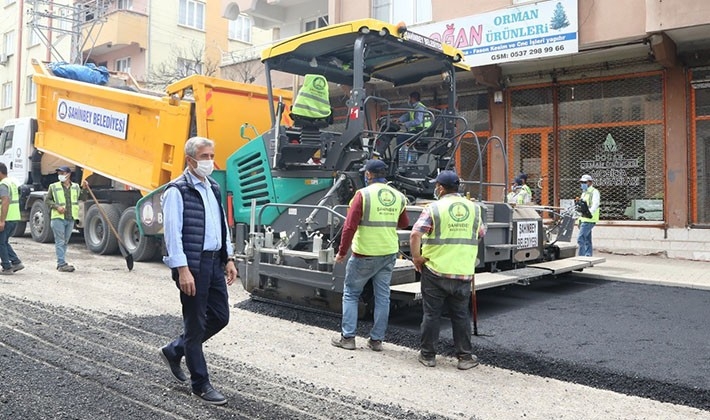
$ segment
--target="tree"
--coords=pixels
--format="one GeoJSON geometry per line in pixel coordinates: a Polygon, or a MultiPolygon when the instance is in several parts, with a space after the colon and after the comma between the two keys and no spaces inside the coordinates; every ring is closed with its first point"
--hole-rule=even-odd
{"type": "Polygon", "coordinates": [[[570,23],[567,18],[563,5],[559,1],[556,5],[553,16],[550,23],[550,28],[554,30],[558,30],[566,27],[570,25],[570,23]]]}
{"type": "Polygon", "coordinates": [[[203,45],[194,40],[189,47],[172,47],[169,59],[150,69],[148,73],[146,82],[147,86],[153,89],[163,90],[167,85],[194,74],[200,74],[210,76],[216,75],[220,65],[205,57],[205,50],[203,45]]]}
{"type": "Polygon", "coordinates": [[[259,55],[254,51],[248,49],[246,50],[236,51],[230,52],[231,58],[234,64],[223,68],[223,76],[226,78],[244,83],[253,83],[264,71],[263,65],[259,59],[259,55]]]}

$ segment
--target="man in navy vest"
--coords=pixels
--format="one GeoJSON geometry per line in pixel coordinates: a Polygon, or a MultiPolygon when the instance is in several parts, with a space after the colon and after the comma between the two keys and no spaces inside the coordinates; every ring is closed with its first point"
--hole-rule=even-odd
{"type": "Polygon", "coordinates": [[[184,333],[160,350],[160,355],[178,381],[186,382],[187,378],[180,365],[183,355],[189,370],[193,394],[209,404],[222,405],[227,403],[226,398],[211,385],[203,352],[202,344],[226,326],[229,320],[229,311],[227,285],[234,283],[238,273],[234,262],[232,244],[228,234],[225,213],[222,207],[220,187],[210,176],[214,167],[214,141],[201,137],[193,137],[186,142],[185,149],[187,168],[181,176],[169,183],[163,194],[164,238],[168,255],[162,259],[171,269],[173,277],[180,291],[184,324],[184,333]]]}

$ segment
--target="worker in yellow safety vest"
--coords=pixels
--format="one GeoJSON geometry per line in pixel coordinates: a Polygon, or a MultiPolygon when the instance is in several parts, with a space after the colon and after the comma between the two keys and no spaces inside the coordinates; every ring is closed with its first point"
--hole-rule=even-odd
{"type": "Polygon", "coordinates": [[[410,93],[408,100],[408,105],[411,110],[405,113],[399,117],[399,122],[406,134],[398,134],[396,138],[396,143],[398,147],[402,147],[408,149],[402,155],[407,157],[408,162],[399,162],[400,165],[407,163],[416,162],[418,153],[411,147],[415,146],[411,144],[401,146],[416,134],[431,127],[432,123],[432,117],[426,106],[421,101],[420,92],[414,91],[410,93]]]}
{"type": "Polygon", "coordinates": [[[409,224],[406,208],[407,199],[403,194],[386,183],[387,165],[381,160],[367,160],[364,170],[368,186],[358,190],[351,201],[343,227],[339,249],[334,263],[343,263],[352,246],[351,256],[347,261],[343,290],[341,333],[332,339],[332,345],[345,349],[352,350],[356,349],[355,337],[361,293],[368,282],[372,281],[374,296],[374,318],[368,341],[368,347],[375,351],[380,351],[387,327],[390,307],[390,282],[399,246],[397,228],[406,228],[409,224]]]}
{"type": "Polygon", "coordinates": [[[458,369],[464,370],[472,368],[478,365],[477,357],[472,353],[471,336],[471,317],[468,304],[471,294],[478,252],[478,239],[486,234],[480,207],[457,192],[461,181],[455,172],[446,170],[439,173],[435,180],[435,196],[438,200],[424,209],[412,229],[410,236],[411,257],[416,269],[421,273],[421,286],[423,317],[421,328],[421,346],[418,360],[425,366],[433,368],[436,364],[436,350],[439,334],[439,321],[446,306],[451,322],[455,351],[458,358],[458,369]]]}
{"type": "Polygon", "coordinates": [[[61,166],[56,169],[58,180],[57,182],[50,184],[45,200],[46,205],[50,209],[51,220],[50,224],[54,235],[55,246],[55,250],[57,258],[57,270],[61,272],[73,272],[76,268],[72,265],[67,263],[65,259],[66,250],[74,228],[75,222],[79,215],[79,207],[78,203],[81,191],[79,185],[71,181],[71,169],[67,166],[61,166]]]}
{"type": "Polygon", "coordinates": [[[578,219],[579,229],[577,241],[578,243],[578,256],[592,256],[593,252],[592,239],[592,230],[599,220],[600,212],[600,191],[593,186],[593,180],[590,175],[586,174],[581,177],[579,182],[582,190],[580,201],[584,202],[588,210],[588,214],[584,215],[578,219]]]}
{"type": "Polygon", "coordinates": [[[21,219],[21,213],[19,203],[19,191],[16,184],[8,175],[8,171],[7,167],[4,163],[0,163],[0,198],[1,202],[0,209],[0,258],[2,266],[1,275],[10,275],[24,268],[24,266],[9,242],[9,238],[14,233],[18,223],[21,219]]]}

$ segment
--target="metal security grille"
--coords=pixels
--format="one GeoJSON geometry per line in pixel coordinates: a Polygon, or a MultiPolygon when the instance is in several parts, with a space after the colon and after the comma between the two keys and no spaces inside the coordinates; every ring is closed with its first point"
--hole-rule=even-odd
{"type": "Polygon", "coordinates": [[[589,83],[560,86],[558,91],[559,105],[559,151],[560,197],[570,199],[581,194],[579,179],[582,174],[590,174],[601,194],[601,220],[663,220],[664,168],[664,108],[662,92],[663,85],[661,74],[651,76],[606,80],[589,83]]]}
{"type": "Polygon", "coordinates": [[[545,205],[553,205],[553,189],[555,185],[554,159],[556,155],[553,145],[552,136],[554,117],[553,88],[549,86],[530,89],[516,90],[511,93],[510,123],[508,153],[508,176],[510,181],[514,180],[517,176],[524,173],[528,176],[527,183],[531,190],[533,203],[545,205]]]}
{"type": "MultiPolygon", "coordinates": [[[[708,88],[697,88],[692,91],[694,105],[693,148],[691,158],[694,162],[695,180],[691,180],[691,201],[693,208],[693,213],[694,222],[700,224],[710,224],[710,87],[708,88]]],[[[707,71],[707,76],[710,80],[710,71],[707,71]]],[[[698,78],[694,71],[694,79],[698,78]]]]}
{"type": "Polygon", "coordinates": [[[461,178],[465,181],[461,192],[468,193],[472,197],[484,199],[489,199],[489,187],[480,184],[482,172],[483,180],[490,179],[488,172],[489,155],[484,151],[480,157],[477,150],[478,146],[475,140],[477,136],[480,147],[484,147],[488,138],[490,127],[490,119],[488,93],[476,93],[458,97],[458,116],[465,118],[468,129],[473,131],[477,135],[468,134],[462,138],[456,161],[456,168],[461,178]]]}
{"type": "Polygon", "coordinates": [[[528,174],[528,183],[533,191],[533,200],[541,205],[555,206],[566,205],[581,193],[579,180],[582,174],[590,174],[601,194],[601,220],[663,220],[664,166],[664,119],[663,86],[661,72],[630,77],[601,79],[585,82],[574,82],[532,89],[515,90],[511,93],[509,153],[509,173],[511,177],[523,172],[528,174]]]}

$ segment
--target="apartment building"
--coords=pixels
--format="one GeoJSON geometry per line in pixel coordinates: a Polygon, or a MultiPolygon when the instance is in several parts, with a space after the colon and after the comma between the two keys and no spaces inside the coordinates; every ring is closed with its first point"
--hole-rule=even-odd
{"type": "Polygon", "coordinates": [[[89,62],[105,66],[110,70],[130,72],[140,84],[157,90],[174,81],[191,74],[198,73],[235,78],[221,74],[220,61],[226,52],[252,45],[252,21],[244,16],[229,20],[223,18],[219,3],[195,0],[62,0],[0,0],[0,35],[2,39],[0,50],[0,121],[20,116],[34,115],[36,91],[32,82],[32,59],[44,61],[89,62]]]}
{"type": "MultiPolygon", "coordinates": [[[[710,37],[710,3],[691,0],[662,1],[658,0],[551,0],[547,1],[499,0],[456,2],[445,0],[381,0],[359,1],[329,0],[222,0],[222,10],[232,5],[252,18],[253,26],[274,31],[277,40],[321,25],[371,17],[394,23],[404,21],[411,30],[459,46],[474,69],[458,83],[458,109],[482,141],[497,135],[505,142],[508,170],[506,174],[502,154],[490,153],[484,167],[492,179],[502,182],[524,171],[533,187],[535,201],[544,206],[565,206],[580,193],[578,178],[583,174],[592,174],[602,195],[602,219],[594,231],[595,248],[645,254],[661,253],[676,258],[710,260],[710,37]]],[[[420,90],[424,104],[436,108],[439,84],[395,87],[372,83],[372,94],[390,99],[397,107],[412,89],[420,90]]],[[[348,114],[343,101],[332,97],[338,118],[348,114]]],[[[496,200],[504,193],[491,187],[486,196],[496,200]]],[[[276,82],[285,88],[294,82],[288,79],[276,82]]],[[[464,177],[468,168],[459,168],[464,177]]]]}
{"type": "MultiPolygon", "coordinates": [[[[71,21],[67,19],[57,19],[51,20],[31,15],[29,2],[21,0],[0,0],[0,36],[2,40],[0,47],[0,122],[10,118],[34,114],[36,99],[36,88],[31,78],[33,71],[31,63],[32,59],[49,61],[58,56],[69,56],[71,49],[71,21]],[[38,25],[52,28],[51,30],[41,29],[30,25],[34,20],[38,25]]],[[[52,2],[52,8],[60,13],[70,7],[71,0],[52,2]]],[[[49,10],[48,6],[42,9],[49,10]]]]}

